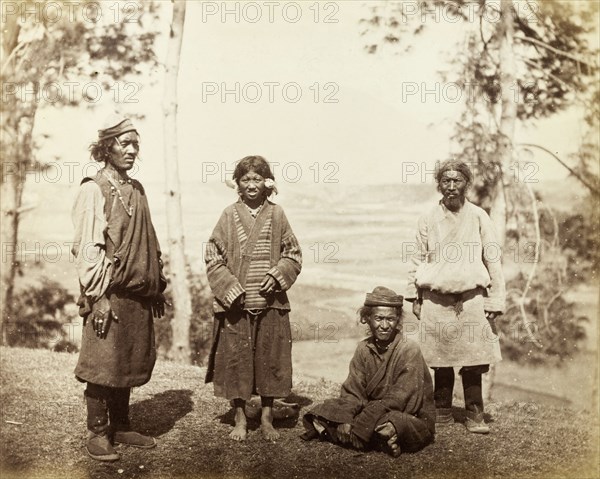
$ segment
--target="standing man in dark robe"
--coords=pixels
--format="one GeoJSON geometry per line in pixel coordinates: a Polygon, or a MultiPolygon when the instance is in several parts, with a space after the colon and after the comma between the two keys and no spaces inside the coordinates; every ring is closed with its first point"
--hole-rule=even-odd
{"type": "Polygon", "coordinates": [[[157,238],[151,220],[147,201],[142,184],[128,176],[139,154],[139,135],[128,118],[118,117],[112,119],[99,133],[98,140],[90,146],[91,155],[96,161],[104,162],[104,167],[93,177],[83,178],[72,212],[75,234],[73,250],[81,291],[80,314],[84,319],[83,335],[79,359],[75,371],[76,379],[86,383],[87,425],[88,432],[86,450],[92,458],[102,461],[114,461],[120,457],[112,445],[118,443],[143,448],[156,447],[155,439],[132,431],[129,422],[130,388],[147,383],[151,376],[156,357],[153,317],[161,317],[164,312],[164,298],[162,293],[166,286],[157,238]]]}
{"type": "Polygon", "coordinates": [[[380,448],[397,457],[402,451],[411,452],[422,448],[433,440],[435,432],[435,411],[431,376],[417,343],[402,336],[401,327],[403,297],[388,288],[379,286],[366,295],[364,306],[359,311],[361,322],[369,325],[371,335],[359,343],[350,364],[348,377],[341,387],[340,397],[328,400],[311,409],[304,417],[305,432],[301,438],[308,440],[319,438],[360,449],[371,447],[380,448]]]}
{"type": "Polygon", "coordinates": [[[465,425],[470,432],[484,434],[489,433],[489,427],[484,421],[484,408],[482,390],[482,374],[488,372],[489,366],[501,360],[499,341],[494,320],[504,311],[506,293],[501,261],[501,248],[491,220],[485,211],[467,200],[466,194],[473,181],[471,170],[463,161],[453,159],[442,163],[436,171],[436,181],[442,198],[431,210],[420,218],[416,237],[417,251],[413,258],[413,266],[410,272],[406,299],[413,303],[413,312],[420,321],[420,345],[428,365],[434,369],[434,395],[438,424],[453,423],[452,404],[455,377],[454,368],[459,367],[464,392],[466,415],[465,425]]]}

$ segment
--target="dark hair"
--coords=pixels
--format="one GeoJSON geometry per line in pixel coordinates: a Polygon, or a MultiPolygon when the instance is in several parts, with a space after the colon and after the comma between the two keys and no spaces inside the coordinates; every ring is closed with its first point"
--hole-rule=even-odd
{"type": "Polygon", "coordinates": [[[467,186],[471,185],[473,181],[473,175],[470,168],[464,161],[456,159],[450,159],[436,165],[435,174],[435,178],[439,190],[439,184],[441,180],[442,176],[444,172],[452,170],[460,172],[465,178],[467,182],[467,186]]]}
{"type": "Polygon", "coordinates": [[[274,176],[267,161],[263,156],[246,156],[239,161],[236,166],[233,174],[233,178],[238,185],[241,178],[250,171],[253,171],[266,179],[269,178],[274,180],[274,176]]]}
{"type": "MultiPolygon", "coordinates": [[[[367,324],[372,314],[374,306],[363,306],[357,310],[359,317],[360,323],[367,324]]],[[[398,316],[399,322],[398,324],[400,324],[403,318],[403,311],[402,306],[397,306],[393,307],[396,311],[396,315],[398,316]]]]}
{"type": "Polygon", "coordinates": [[[110,158],[112,153],[111,152],[115,139],[114,137],[101,140],[91,143],[89,147],[90,155],[95,161],[102,162],[107,162],[110,158]]]}

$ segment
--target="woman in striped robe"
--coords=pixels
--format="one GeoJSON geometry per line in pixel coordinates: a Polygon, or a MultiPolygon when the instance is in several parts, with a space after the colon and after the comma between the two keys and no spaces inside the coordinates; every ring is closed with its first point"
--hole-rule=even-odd
{"type": "Polygon", "coordinates": [[[281,207],[269,201],[267,197],[276,192],[273,175],[267,161],[259,156],[248,156],[239,161],[232,175],[241,198],[224,210],[207,244],[205,258],[208,278],[214,297],[213,305],[215,314],[213,341],[209,361],[206,382],[213,382],[215,395],[234,401],[235,426],[229,437],[238,441],[245,440],[247,433],[245,404],[254,392],[262,397],[261,430],[266,440],[276,440],[279,436],[272,426],[272,406],[274,397],[286,397],[291,391],[292,366],[291,361],[291,328],[288,314],[290,307],[286,292],[292,286],[301,270],[301,249],[281,207]]]}

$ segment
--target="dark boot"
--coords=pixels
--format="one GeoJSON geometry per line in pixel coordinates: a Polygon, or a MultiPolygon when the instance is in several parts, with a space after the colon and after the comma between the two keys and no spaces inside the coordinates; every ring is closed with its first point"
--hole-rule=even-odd
{"type": "Polygon", "coordinates": [[[436,424],[449,424],[454,423],[451,409],[452,405],[453,391],[455,378],[454,373],[454,369],[451,367],[443,367],[438,368],[434,368],[434,400],[436,408],[436,424]]]}
{"type": "Polygon", "coordinates": [[[482,373],[480,368],[476,367],[471,368],[467,367],[461,369],[462,378],[465,402],[466,416],[466,426],[469,431],[474,433],[485,434],[489,433],[489,426],[484,421],[483,410],[484,412],[482,392],[482,373]]]}
{"type": "Polygon", "coordinates": [[[137,432],[131,430],[129,416],[130,388],[113,388],[111,396],[108,405],[111,426],[112,436],[114,443],[127,445],[140,448],[152,448],[156,446],[156,440],[149,436],[145,436],[137,432]]]}
{"type": "Polygon", "coordinates": [[[109,395],[108,388],[94,384],[88,383],[85,393],[87,408],[87,424],[88,432],[86,444],[86,448],[88,455],[94,459],[101,461],[115,461],[119,459],[119,455],[114,449],[109,439],[108,428],[108,416],[107,399],[109,395]]]}

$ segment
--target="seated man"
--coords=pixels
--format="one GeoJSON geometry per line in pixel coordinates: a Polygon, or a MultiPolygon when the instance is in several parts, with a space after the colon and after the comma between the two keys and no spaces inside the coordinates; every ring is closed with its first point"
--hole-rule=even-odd
{"type": "Polygon", "coordinates": [[[416,451],[432,441],[435,433],[435,411],[431,376],[417,343],[402,337],[401,322],[403,297],[384,287],[376,287],[372,293],[367,293],[364,305],[359,311],[360,321],[369,325],[371,335],[359,343],[350,364],[348,377],[342,386],[339,398],[327,400],[311,409],[304,417],[305,432],[301,437],[306,440],[319,438],[360,449],[375,447],[385,450],[396,457],[403,451],[416,451]]]}

